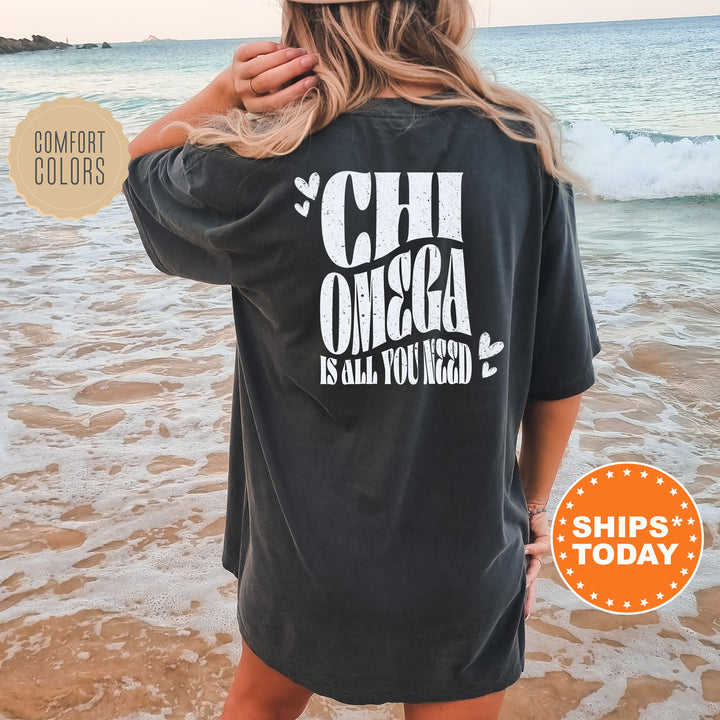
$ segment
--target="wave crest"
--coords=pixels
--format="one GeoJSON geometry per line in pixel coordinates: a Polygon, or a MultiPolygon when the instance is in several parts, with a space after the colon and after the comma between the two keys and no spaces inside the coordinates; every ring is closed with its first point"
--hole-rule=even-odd
{"type": "Polygon", "coordinates": [[[598,196],[613,200],[624,200],[714,195],[720,194],[720,136],[682,137],[648,133],[617,131],[599,121],[583,120],[563,125],[563,156],[571,167],[588,179],[598,196]]]}

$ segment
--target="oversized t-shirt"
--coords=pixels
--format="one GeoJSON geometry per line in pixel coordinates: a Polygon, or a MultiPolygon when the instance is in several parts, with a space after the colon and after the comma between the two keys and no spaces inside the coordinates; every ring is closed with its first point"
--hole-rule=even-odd
{"type": "Polygon", "coordinates": [[[492,121],[462,107],[421,106],[399,98],[382,98],[341,116],[286,156],[248,160],[224,146],[204,147],[188,144],[135,157],[123,188],[146,251],[157,268],[168,274],[230,287],[237,336],[223,566],[238,577],[237,618],[244,641],[267,664],[312,691],[346,703],[425,702],[471,698],[501,690],[516,681],[524,668],[524,607],[528,514],[515,452],[519,426],[527,399],[557,400],[583,392],[594,383],[592,358],[600,349],[580,262],[572,188],[545,173],[535,146],[506,136],[492,121]]]}

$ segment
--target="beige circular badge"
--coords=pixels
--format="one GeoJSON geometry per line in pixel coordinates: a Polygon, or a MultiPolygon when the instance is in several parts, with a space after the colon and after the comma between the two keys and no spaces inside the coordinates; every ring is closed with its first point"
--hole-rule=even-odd
{"type": "Polygon", "coordinates": [[[120,125],[108,110],[104,109],[94,102],[77,97],[69,98],[61,97],[44,103],[30,111],[18,125],[11,141],[8,159],[10,176],[19,195],[23,197],[28,205],[43,214],[60,219],[79,219],[106,207],[121,190],[123,182],[127,176],[130,157],[127,140],[120,125]]]}

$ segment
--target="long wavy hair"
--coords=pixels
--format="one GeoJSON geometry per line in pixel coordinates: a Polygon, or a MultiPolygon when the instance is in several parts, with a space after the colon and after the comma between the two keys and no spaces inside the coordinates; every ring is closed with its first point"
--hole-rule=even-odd
{"type": "Polygon", "coordinates": [[[197,126],[179,120],[171,123],[188,131],[188,141],[200,145],[226,145],[242,156],[260,158],[285,155],[297,148],[306,136],[323,128],[344,112],[352,112],[387,89],[415,104],[436,106],[464,106],[492,120],[509,137],[536,145],[544,168],[549,174],[583,189],[590,198],[594,196],[588,181],[569,167],[561,156],[562,128],[553,112],[541,102],[497,82],[495,71],[479,67],[471,57],[469,49],[475,25],[473,12],[468,0],[375,0],[334,4],[309,4],[283,0],[282,43],[318,54],[321,61],[313,68],[320,82],[288,107],[257,116],[235,107],[224,115],[206,115],[197,126]],[[408,85],[442,87],[442,95],[420,96],[407,89],[408,85]]]}

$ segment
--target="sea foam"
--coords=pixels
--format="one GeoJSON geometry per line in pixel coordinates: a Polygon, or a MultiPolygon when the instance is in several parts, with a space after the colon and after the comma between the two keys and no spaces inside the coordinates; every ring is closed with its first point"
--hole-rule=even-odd
{"type": "Polygon", "coordinates": [[[589,180],[595,193],[602,198],[613,200],[627,200],[714,195],[720,194],[720,136],[680,137],[632,131],[618,131],[596,120],[582,120],[563,125],[563,156],[571,167],[589,180]]]}

